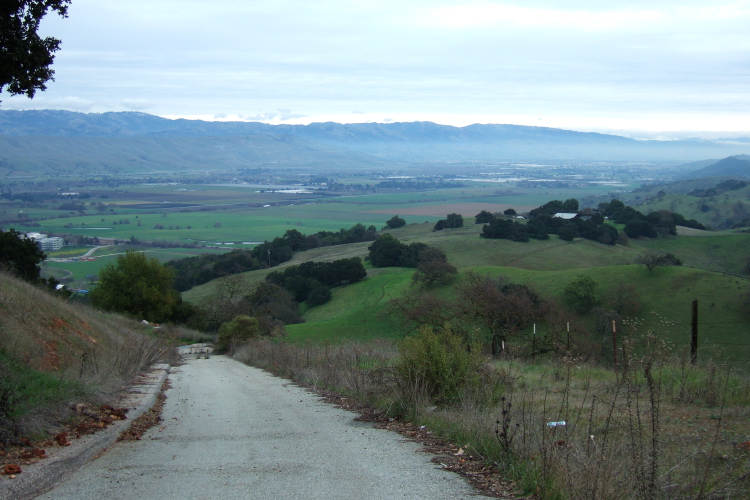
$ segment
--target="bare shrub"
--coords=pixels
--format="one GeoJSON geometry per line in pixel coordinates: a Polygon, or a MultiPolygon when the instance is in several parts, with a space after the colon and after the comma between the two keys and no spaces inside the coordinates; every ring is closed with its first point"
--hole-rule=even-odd
{"type": "Polygon", "coordinates": [[[634,339],[626,347],[627,358],[620,373],[568,355],[533,364],[509,357],[479,368],[473,375],[481,382],[467,385],[445,404],[434,406],[441,394],[424,381],[445,379],[448,395],[459,382],[444,373],[452,363],[436,354],[442,352],[429,342],[417,351],[420,361],[403,373],[394,343],[327,345],[300,345],[258,338],[238,350],[236,358],[318,387],[338,391],[379,407],[389,415],[406,417],[455,442],[503,468],[503,474],[515,479],[525,492],[544,498],[615,499],[688,498],[745,498],[750,484],[750,459],[744,443],[748,440],[746,423],[750,415],[750,379],[719,365],[694,366],[684,363],[651,334],[643,338],[643,355],[634,355],[634,339]],[[426,359],[438,365],[427,370],[417,369],[426,359]]]}

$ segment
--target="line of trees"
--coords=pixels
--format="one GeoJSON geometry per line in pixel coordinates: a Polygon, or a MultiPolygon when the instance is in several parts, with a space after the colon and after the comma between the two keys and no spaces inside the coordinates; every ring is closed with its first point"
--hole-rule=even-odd
{"type": "Polygon", "coordinates": [[[349,228],[335,232],[323,231],[307,236],[295,229],[287,230],[283,236],[274,238],[271,242],[266,241],[250,250],[234,250],[225,254],[208,254],[170,261],[166,264],[175,271],[175,288],[179,291],[185,291],[214,279],[229,275],[275,266],[290,260],[295,252],[326,246],[372,241],[377,238],[375,226],[366,227],[359,223],[349,228]]]}

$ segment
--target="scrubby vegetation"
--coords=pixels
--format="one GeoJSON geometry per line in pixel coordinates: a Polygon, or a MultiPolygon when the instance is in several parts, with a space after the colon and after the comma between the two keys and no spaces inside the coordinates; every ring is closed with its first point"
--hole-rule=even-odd
{"type": "Polygon", "coordinates": [[[158,360],[170,358],[173,354],[169,342],[170,333],[155,336],[152,328],[119,316],[101,314],[88,307],[68,302],[46,290],[35,287],[6,274],[1,274],[0,282],[0,374],[0,441],[13,443],[24,437],[42,435],[45,431],[53,429],[71,417],[70,402],[98,403],[114,401],[122,387],[128,384],[138,372],[158,360]]]}
{"type": "MultiPolygon", "coordinates": [[[[386,418],[404,416],[458,443],[497,467],[498,472],[515,479],[523,491],[547,498],[743,498],[750,487],[750,447],[745,424],[750,415],[750,380],[722,365],[692,366],[649,333],[642,339],[645,356],[625,355],[619,371],[608,370],[564,353],[531,362],[511,357],[492,362],[477,355],[464,341],[449,330],[437,331],[425,326],[418,333],[395,345],[383,342],[332,346],[304,345],[255,340],[237,351],[235,358],[317,387],[336,390],[380,408],[386,418]]],[[[623,352],[634,353],[633,344],[623,352]]]]}

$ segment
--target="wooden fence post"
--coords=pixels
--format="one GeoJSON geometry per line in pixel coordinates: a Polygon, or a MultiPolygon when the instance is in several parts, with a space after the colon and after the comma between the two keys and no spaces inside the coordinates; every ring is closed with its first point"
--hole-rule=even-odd
{"type": "Polygon", "coordinates": [[[698,301],[696,298],[692,303],[692,318],[691,341],[691,364],[695,365],[697,362],[698,338],[698,301]]]}

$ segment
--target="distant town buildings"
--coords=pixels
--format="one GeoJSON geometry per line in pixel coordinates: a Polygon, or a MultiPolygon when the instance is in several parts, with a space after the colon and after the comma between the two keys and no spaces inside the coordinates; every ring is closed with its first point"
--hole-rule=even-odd
{"type": "Polygon", "coordinates": [[[34,240],[39,248],[43,251],[47,252],[50,251],[54,251],[62,249],[66,243],[62,237],[49,237],[44,234],[33,232],[29,232],[25,234],[27,238],[34,240]]]}

